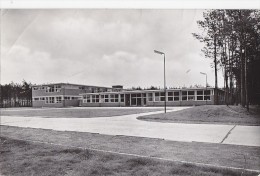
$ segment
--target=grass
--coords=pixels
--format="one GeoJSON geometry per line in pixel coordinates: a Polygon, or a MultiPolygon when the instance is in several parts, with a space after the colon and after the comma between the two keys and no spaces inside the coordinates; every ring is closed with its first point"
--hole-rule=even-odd
{"type": "Polygon", "coordinates": [[[139,120],[154,121],[162,122],[185,123],[200,123],[223,124],[246,125],[260,125],[260,107],[256,107],[252,108],[250,112],[248,113],[245,108],[238,106],[215,105],[207,105],[205,106],[197,106],[195,107],[182,110],[173,112],[169,112],[165,114],[157,114],[138,117],[139,120]]]}
{"type": "Polygon", "coordinates": [[[256,170],[260,170],[260,147],[239,146],[235,145],[217,144],[190,142],[182,142],[170,141],[158,139],[124,136],[116,136],[77,132],[65,132],[49,130],[25,128],[1,126],[1,137],[9,137],[15,139],[21,139],[54,143],[64,145],[69,145],[108,151],[139,155],[146,156],[150,156],[174,160],[179,160],[191,162],[204,163],[221,166],[244,168],[256,170]]]}
{"type": "Polygon", "coordinates": [[[82,118],[103,117],[107,117],[125,115],[141,113],[157,111],[161,110],[163,110],[159,108],[157,109],[135,108],[135,109],[131,108],[113,109],[96,109],[74,108],[60,109],[56,108],[58,109],[28,109],[23,109],[19,110],[19,109],[14,110],[14,111],[10,110],[4,111],[6,110],[1,110],[1,115],[8,116],[38,116],[47,117],[52,118],[50,117],[61,118],[74,118],[72,117],[78,118],[82,118]]]}
{"type": "Polygon", "coordinates": [[[210,167],[201,167],[189,164],[180,164],[172,162],[162,161],[158,161],[150,159],[126,156],[93,151],[84,149],[72,148],[43,144],[32,143],[3,137],[0,137],[0,155],[1,153],[0,162],[0,172],[4,175],[17,175],[21,176],[34,175],[57,175],[55,176],[64,175],[138,175],[142,176],[168,175],[180,175],[207,176],[218,176],[223,175],[232,176],[241,175],[241,174],[250,176],[257,175],[257,173],[235,170],[210,167]]]}

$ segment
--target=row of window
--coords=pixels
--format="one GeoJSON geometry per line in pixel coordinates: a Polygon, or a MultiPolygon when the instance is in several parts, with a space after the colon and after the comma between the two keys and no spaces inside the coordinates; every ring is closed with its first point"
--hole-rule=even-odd
{"type": "MultiPolygon", "coordinates": [[[[61,103],[63,99],[61,96],[58,96],[54,97],[37,97],[33,98],[33,101],[45,101],[46,104],[55,103],[61,103]]],[[[80,97],[66,96],[63,98],[66,100],[78,100],[79,98],[80,97]]]]}
{"type": "MultiPolygon", "coordinates": [[[[177,91],[173,92],[167,92],[167,101],[193,101],[197,100],[198,101],[203,101],[210,100],[210,96],[211,94],[210,90],[202,90],[200,91],[182,91],[181,93],[177,91]]],[[[94,103],[113,102],[124,102],[125,98],[124,94],[110,94],[100,95],[96,94],[98,95],[84,95],[83,98],[83,103],[94,103]]],[[[142,98],[146,99],[146,95],[147,95],[147,99],[149,102],[153,102],[153,101],[157,102],[161,101],[165,101],[165,92],[156,92],[154,93],[144,93],[130,94],[131,101],[137,101],[137,99],[141,99],[142,98]]]]}
{"type": "MultiPolygon", "coordinates": [[[[88,90],[90,92],[99,92],[112,91],[112,89],[100,88],[93,87],[79,86],[80,87],[70,86],[71,87],[66,86],[67,89],[73,89],[88,90]]],[[[33,87],[33,90],[45,90],[45,92],[61,92],[61,85],[55,85],[51,86],[43,86],[33,87]]]]}
{"type": "Polygon", "coordinates": [[[124,102],[124,94],[122,94],[121,93],[120,98],[118,94],[109,94],[105,95],[84,95],[83,98],[83,103],[97,103],[102,102],[100,103],[107,102],[124,102]]]}

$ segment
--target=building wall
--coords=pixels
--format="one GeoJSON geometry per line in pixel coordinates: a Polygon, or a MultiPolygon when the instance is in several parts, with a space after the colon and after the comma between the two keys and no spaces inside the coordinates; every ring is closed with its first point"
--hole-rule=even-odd
{"type": "MultiPolygon", "coordinates": [[[[179,100],[172,101],[166,101],[166,105],[169,106],[187,106],[208,105],[213,105],[214,103],[214,93],[213,89],[212,89],[206,91],[210,91],[210,95],[202,93],[204,94],[203,95],[199,94],[199,90],[200,92],[204,89],[195,90],[189,89],[185,89],[187,90],[183,90],[183,92],[187,92],[187,94],[182,95],[182,90],[167,90],[166,99],[168,100],[168,97],[174,97],[174,95],[168,96],[168,92],[179,92],[179,95],[176,97],[179,97],[179,100]],[[206,95],[206,97],[210,97],[210,100],[199,100],[199,97],[204,97],[204,99],[206,95]],[[192,92],[194,91],[193,95],[188,95],[188,91],[192,92]],[[184,98],[186,97],[187,100],[182,100],[182,96],[184,98]],[[193,99],[189,99],[190,96],[194,98],[193,99]]],[[[141,106],[164,106],[164,100],[158,101],[155,96],[157,92],[163,93],[162,89],[161,91],[155,90],[157,91],[148,91],[130,92],[132,91],[122,93],[121,91],[120,93],[116,92],[113,94],[118,94],[119,96],[119,101],[122,94],[125,94],[124,102],[118,103],[120,102],[114,102],[96,103],[84,101],[84,97],[89,96],[94,96],[99,94],[82,94],[84,95],[82,100],[80,100],[80,106],[86,106],[90,107],[101,106],[113,106],[117,107],[122,106],[126,106],[126,94],[130,94],[132,95],[135,94],[139,94],[141,98],[141,104],[138,105],[141,106]],[[152,94],[153,95],[152,100],[151,98],[149,102],[149,98],[148,94],[152,94]]],[[[130,99],[128,99],[130,102],[130,106],[139,106],[137,105],[131,105],[131,99],[132,99],[130,95],[130,99]]],[[[109,97],[112,93],[110,91],[109,95],[110,93],[109,97]]]]}

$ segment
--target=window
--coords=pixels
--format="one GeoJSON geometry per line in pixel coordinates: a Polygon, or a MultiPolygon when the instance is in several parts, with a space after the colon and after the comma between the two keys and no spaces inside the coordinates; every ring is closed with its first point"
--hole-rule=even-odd
{"type": "Polygon", "coordinates": [[[38,90],[38,87],[33,87],[33,90],[38,90]]]}
{"type": "Polygon", "coordinates": [[[160,99],[159,94],[160,96],[159,92],[156,92],[155,95],[155,101],[159,101],[160,99]]]}
{"type": "Polygon", "coordinates": [[[210,90],[204,90],[204,100],[210,100],[210,90]]]}
{"type": "Polygon", "coordinates": [[[153,93],[148,93],[148,101],[151,101],[149,102],[153,101],[153,93]]]}
{"type": "Polygon", "coordinates": [[[42,101],[45,101],[45,97],[40,97],[41,102],[42,101]]]}
{"type": "Polygon", "coordinates": [[[34,101],[38,101],[40,99],[38,98],[34,98],[34,101]]]}
{"type": "Polygon", "coordinates": [[[46,90],[46,92],[54,92],[54,86],[48,86],[46,90]]]}
{"type": "Polygon", "coordinates": [[[165,101],[165,92],[160,92],[160,101],[165,101]]]}
{"type": "Polygon", "coordinates": [[[56,85],[55,88],[55,92],[60,92],[61,90],[61,85],[56,85]]]}
{"type": "Polygon", "coordinates": [[[91,96],[90,95],[86,95],[86,102],[89,103],[91,102],[91,96]]]}
{"type": "Polygon", "coordinates": [[[194,92],[196,91],[188,91],[188,100],[190,101],[195,100],[195,95],[194,97],[195,93],[194,92]]]}
{"type": "Polygon", "coordinates": [[[118,102],[119,100],[119,95],[117,93],[115,96],[115,102],[118,102]]]}
{"type": "Polygon", "coordinates": [[[173,101],[173,92],[168,92],[168,101],[173,101]]]}
{"type": "Polygon", "coordinates": [[[110,102],[115,102],[115,95],[114,94],[110,94],[110,102]]]}
{"type": "Polygon", "coordinates": [[[109,102],[109,95],[105,95],[105,102],[109,102]]]}
{"type": "Polygon", "coordinates": [[[99,95],[92,95],[92,103],[99,103],[99,95]]]}
{"type": "Polygon", "coordinates": [[[60,85],[57,85],[53,86],[49,86],[46,88],[46,92],[60,92],[61,90],[61,86],[60,85]]]}
{"type": "Polygon", "coordinates": [[[69,96],[65,96],[64,99],[66,100],[70,100],[70,97],[69,96]]]}
{"type": "Polygon", "coordinates": [[[45,102],[48,104],[51,103],[54,103],[54,98],[56,97],[46,97],[45,101],[46,100],[45,102]]]}
{"type": "Polygon", "coordinates": [[[179,101],[180,100],[179,97],[179,92],[174,92],[174,101],[179,101]]]}
{"type": "Polygon", "coordinates": [[[187,100],[187,91],[182,91],[182,100],[185,101],[187,100]]]}
{"type": "Polygon", "coordinates": [[[201,90],[202,91],[197,91],[197,100],[203,100],[203,91],[201,90]]]}
{"type": "Polygon", "coordinates": [[[120,102],[124,102],[124,94],[120,94],[120,102]]]}
{"type": "Polygon", "coordinates": [[[56,103],[61,103],[61,97],[56,97],[56,103]]]}

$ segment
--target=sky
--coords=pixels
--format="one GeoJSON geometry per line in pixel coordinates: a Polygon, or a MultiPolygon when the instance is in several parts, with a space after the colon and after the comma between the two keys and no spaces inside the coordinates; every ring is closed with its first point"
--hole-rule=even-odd
{"type": "MultiPolygon", "coordinates": [[[[166,57],[166,85],[169,87],[178,87],[194,85],[205,85],[205,76],[199,73],[204,71],[208,76],[208,84],[214,87],[214,70],[211,66],[212,60],[205,58],[201,50],[204,45],[194,38],[191,34],[201,32],[197,25],[197,21],[203,19],[203,10],[132,10],[128,9],[121,10],[89,9],[79,10],[75,9],[37,10],[16,9],[1,11],[1,84],[25,80],[34,84],[57,83],[61,82],[101,86],[123,85],[126,89],[139,86],[144,88],[152,86],[163,87],[164,83],[163,74],[164,69],[163,64],[163,56],[155,53],[154,50],[158,50],[164,52],[166,57]]],[[[222,71],[219,71],[219,87],[223,85],[222,71]]]]}

